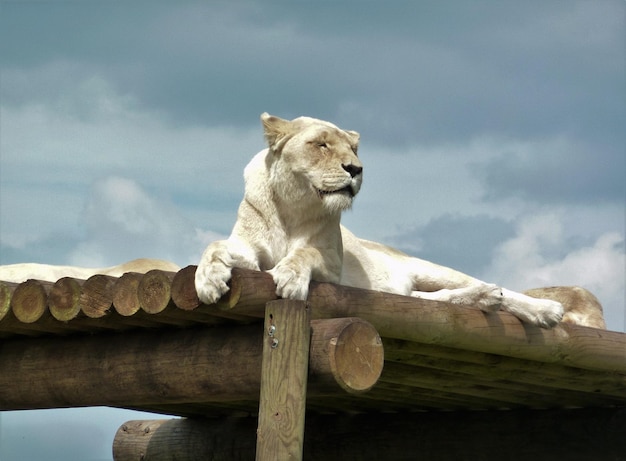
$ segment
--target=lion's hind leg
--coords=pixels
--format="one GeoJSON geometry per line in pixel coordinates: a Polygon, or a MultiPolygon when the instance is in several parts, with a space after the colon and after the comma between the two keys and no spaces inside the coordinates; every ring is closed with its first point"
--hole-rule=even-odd
{"type": "Polygon", "coordinates": [[[413,282],[412,296],[428,299],[443,301],[461,305],[478,307],[485,312],[494,312],[501,309],[511,313],[524,322],[544,328],[551,328],[557,324],[563,316],[563,306],[557,301],[546,299],[538,299],[509,290],[487,283],[456,270],[415,258],[411,258],[408,262],[409,272],[413,282]]]}
{"type": "Polygon", "coordinates": [[[488,313],[497,311],[501,308],[503,297],[501,288],[493,284],[479,283],[467,287],[448,289],[443,289],[432,292],[412,291],[410,296],[426,299],[467,306],[475,306],[488,313]]]}

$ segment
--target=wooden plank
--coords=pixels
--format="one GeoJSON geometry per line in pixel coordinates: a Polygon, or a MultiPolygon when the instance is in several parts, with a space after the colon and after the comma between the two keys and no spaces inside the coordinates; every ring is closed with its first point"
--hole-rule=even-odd
{"type": "MultiPolygon", "coordinates": [[[[306,418],[307,436],[304,443],[303,459],[328,461],[352,459],[363,461],[424,459],[429,460],[441,460],[528,461],[550,461],[559,459],[571,461],[623,461],[626,457],[626,407],[559,410],[397,413],[393,414],[317,415],[309,414],[306,418]]],[[[114,438],[113,453],[115,461],[135,461],[141,459],[156,461],[175,459],[181,461],[208,459],[216,461],[248,460],[254,457],[254,431],[256,422],[254,418],[221,418],[217,419],[185,419],[146,421],[128,421],[121,426],[114,438]]]]}
{"type": "Polygon", "coordinates": [[[310,340],[310,311],[304,301],[280,300],[267,303],[264,326],[263,357],[261,375],[261,386],[257,435],[256,461],[295,460],[302,459],[308,371],[310,340]]]}

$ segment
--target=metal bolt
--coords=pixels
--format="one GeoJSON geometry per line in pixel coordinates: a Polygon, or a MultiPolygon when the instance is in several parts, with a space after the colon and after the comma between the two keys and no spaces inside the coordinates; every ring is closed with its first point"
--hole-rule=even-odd
{"type": "Polygon", "coordinates": [[[275,325],[271,325],[268,329],[268,335],[271,337],[273,337],[276,330],[276,326],[275,325]]]}
{"type": "Polygon", "coordinates": [[[273,337],[271,344],[271,348],[277,348],[279,342],[278,339],[274,338],[273,337]]]}

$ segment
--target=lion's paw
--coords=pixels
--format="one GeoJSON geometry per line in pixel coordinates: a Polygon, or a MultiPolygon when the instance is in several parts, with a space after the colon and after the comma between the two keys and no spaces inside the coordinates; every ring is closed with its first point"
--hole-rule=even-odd
{"type": "Polygon", "coordinates": [[[533,323],[542,328],[552,328],[558,324],[562,320],[564,313],[564,309],[562,304],[556,301],[545,299],[537,299],[537,309],[533,323]]]}
{"type": "Polygon", "coordinates": [[[268,271],[272,276],[277,287],[276,294],[280,297],[285,299],[306,300],[309,289],[310,277],[302,273],[295,270],[287,265],[280,265],[280,264],[268,271]]]}
{"type": "Polygon", "coordinates": [[[195,277],[195,285],[197,294],[200,301],[206,304],[215,304],[229,289],[227,283],[231,277],[231,268],[222,262],[203,263],[204,261],[198,265],[195,277]]]}
{"type": "Polygon", "coordinates": [[[502,307],[503,297],[502,289],[498,286],[494,284],[489,284],[485,283],[475,288],[476,292],[476,303],[483,312],[496,312],[502,307]]]}
{"type": "Polygon", "coordinates": [[[503,295],[501,288],[493,284],[482,283],[468,287],[446,290],[441,290],[447,292],[446,301],[456,304],[470,306],[476,306],[485,312],[494,312],[499,310],[502,304],[503,295]]]}

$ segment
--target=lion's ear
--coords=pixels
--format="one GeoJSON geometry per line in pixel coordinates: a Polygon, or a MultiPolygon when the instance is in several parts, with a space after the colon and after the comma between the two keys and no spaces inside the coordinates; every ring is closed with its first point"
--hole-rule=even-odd
{"type": "Polygon", "coordinates": [[[271,115],[266,112],[260,115],[264,130],[264,134],[269,146],[273,150],[280,150],[279,146],[281,142],[291,131],[290,127],[291,123],[290,121],[271,115]]]}
{"type": "Polygon", "coordinates": [[[352,141],[356,144],[358,144],[360,138],[360,134],[358,132],[349,130],[344,131],[351,137],[352,141]]]}

